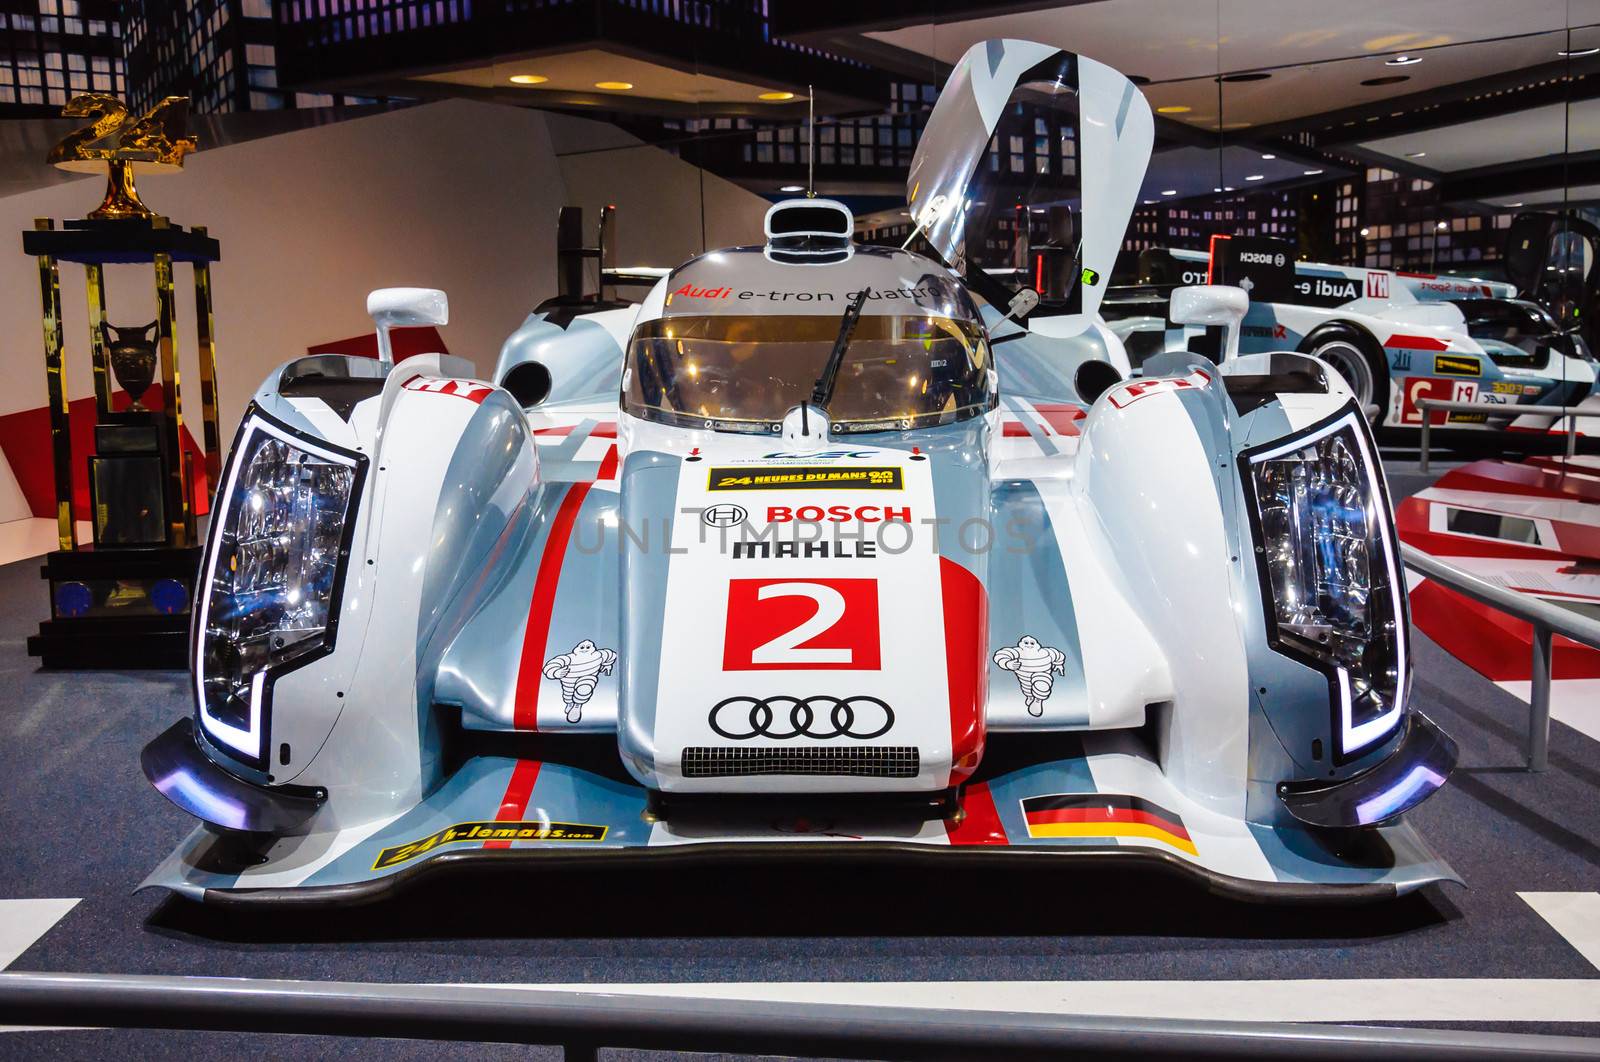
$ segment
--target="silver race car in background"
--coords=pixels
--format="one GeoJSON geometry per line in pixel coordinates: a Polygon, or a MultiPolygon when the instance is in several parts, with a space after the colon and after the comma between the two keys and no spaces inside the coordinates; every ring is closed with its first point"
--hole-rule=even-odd
{"type": "MultiPolygon", "coordinates": [[[[504,346],[491,383],[450,357],[296,359],[263,382],[240,428],[218,495],[196,608],[193,712],[144,749],[150,782],[202,824],[146,880],[192,898],[234,904],[370,898],[424,875],[471,863],[534,871],[561,861],[860,855],[900,858],[1143,862],[1193,875],[1217,892],[1263,899],[1378,899],[1454,876],[1401,816],[1446,782],[1455,745],[1411,705],[1408,612],[1389,501],[1369,429],[1346,385],[1321,361],[1294,354],[1149,358],[1138,380],[1096,312],[1147,165],[1154,125],[1144,96],[1116,70],[1048,46],[1009,40],[978,44],[955,66],[908,176],[909,208],[934,257],[854,243],[849,210],[824,198],[782,201],[767,214],[763,244],[705,253],[670,272],[637,306],[559,305],[534,313],[504,346]],[[1023,324],[1030,301],[965,268],[973,205],[1000,193],[982,156],[998,129],[1039,119],[1070,140],[1083,208],[1074,312],[1023,324]]],[[[380,327],[445,319],[442,294],[387,288],[368,302],[380,327]]],[[[1178,293],[1173,311],[1191,322],[1238,320],[1242,292],[1201,286],[1178,293]]]]}

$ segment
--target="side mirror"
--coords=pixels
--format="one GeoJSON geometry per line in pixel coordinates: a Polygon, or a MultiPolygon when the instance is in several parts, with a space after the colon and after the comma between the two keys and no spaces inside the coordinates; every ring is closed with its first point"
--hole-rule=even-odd
{"type": "Polygon", "coordinates": [[[448,323],[448,301],[445,292],[436,289],[399,287],[378,289],[368,295],[366,309],[376,324],[379,360],[382,364],[393,365],[393,356],[389,333],[391,328],[430,325],[443,325],[448,323]]]}
{"type": "Polygon", "coordinates": [[[1221,326],[1225,328],[1225,338],[1222,362],[1238,355],[1241,322],[1248,309],[1249,301],[1247,293],[1239,287],[1223,285],[1195,285],[1175,288],[1170,296],[1169,315],[1174,323],[1187,326],[1221,326]]]}

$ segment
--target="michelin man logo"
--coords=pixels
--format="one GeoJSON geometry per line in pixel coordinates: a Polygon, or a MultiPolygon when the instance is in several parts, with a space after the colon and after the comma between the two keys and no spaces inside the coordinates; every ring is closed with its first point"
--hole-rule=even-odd
{"type": "Polygon", "coordinates": [[[559,680],[566,718],[569,723],[578,723],[581,719],[583,707],[589,702],[595,691],[599,676],[611,674],[619,655],[614,650],[597,648],[593,641],[585,639],[577,644],[571,652],[553,657],[544,664],[542,672],[547,679],[559,680]]]}
{"type": "Polygon", "coordinates": [[[1016,646],[1003,648],[995,652],[993,659],[996,665],[1003,669],[1015,673],[1029,713],[1035,717],[1042,716],[1045,702],[1053,690],[1054,675],[1065,673],[1065,656],[1061,650],[1041,645],[1034,637],[1024,635],[1016,646]]]}

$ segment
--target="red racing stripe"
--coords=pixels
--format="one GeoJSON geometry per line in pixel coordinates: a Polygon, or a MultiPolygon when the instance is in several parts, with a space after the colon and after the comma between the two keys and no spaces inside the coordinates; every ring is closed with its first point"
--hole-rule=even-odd
{"type": "Polygon", "coordinates": [[[1077,423],[1085,417],[1085,411],[1080,407],[1068,404],[1051,404],[1033,403],[1033,408],[1049,425],[1055,434],[1066,436],[1077,436],[1081,432],[1077,423]]]}
{"type": "Polygon", "coordinates": [[[1449,349],[1449,343],[1435,338],[1401,334],[1393,334],[1385,341],[1384,346],[1389,348],[1434,351],[1444,351],[1449,349]]]}
{"type": "Polygon", "coordinates": [[[1002,425],[1002,438],[1025,438],[1030,437],[1030,433],[1026,425],[1018,421],[1005,421],[1002,425]]]}
{"type": "MultiPolygon", "coordinates": [[[[515,822],[523,819],[540,770],[541,761],[519,759],[512,770],[506,791],[495,818],[499,822],[515,822]]],[[[484,841],[484,849],[501,849],[510,847],[511,842],[507,840],[484,841]]]]}
{"type": "Polygon", "coordinates": [[[986,782],[968,784],[962,791],[961,804],[964,816],[960,822],[953,825],[946,820],[947,838],[952,845],[1005,845],[1009,843],[994,800],[986,782]]]}
{"type": "Polygon", "coordinates": [[[611,481],[617,479],[618,463],[619,463],[617,446],[612,443],[601,463],[597,476],[597,481],[611,481]]]}
{"type": "Polygon", "coordinates": [[[975,770],[984,748],[987,665],[986,647],[988,638],[987,599],[983,587],[970,571],[947,558],[940,557],[940,568],[952,758],[951,784],[957,784],[975,770]]]}
{"type": "Polygon", "coordinates": [[[569,540],[577,514],[592,485],[585,482],[572,484],[563,498],[552,521],[540,560],[526,625],[517,684],[513,723],[515,730],[537,730],[537,708],[544,658],[557,587],[569,540]]]}

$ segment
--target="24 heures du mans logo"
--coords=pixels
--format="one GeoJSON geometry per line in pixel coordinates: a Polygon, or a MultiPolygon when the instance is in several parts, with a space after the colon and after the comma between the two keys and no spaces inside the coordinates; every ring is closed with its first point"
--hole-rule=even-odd
{"type": "Polygon", "coordinates": [[[776,467],[715,467],[709,470],[708,491],[762,490],[796,488],[829,489],[866,489],[903,490],[903,471],[898,467],[786,466],[776,467]]]}

